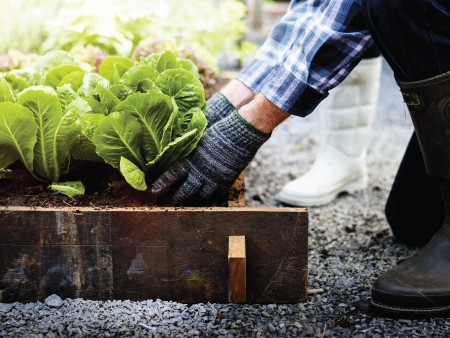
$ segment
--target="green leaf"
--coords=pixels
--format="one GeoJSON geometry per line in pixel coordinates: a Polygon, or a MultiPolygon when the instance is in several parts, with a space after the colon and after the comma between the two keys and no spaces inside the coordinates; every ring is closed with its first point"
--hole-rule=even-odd
{"type": "Polygon", "coordinates": [[[86,114],[81,116],[80,115],[81,128],[82,132],[87,138],[93,142],[94,134],[95,131],[97,127],[106,116],[102,114],[86,114]]]}
{"type": "Polygon", "coordinates": [[[199,133],[200,138],[198,139],[199,141],[207,125],[207,120],[205,115],[203,111],[198,108],[192,108],[191,111],[192,115],[191,119],[188,124],[184,130],[185,133],[190,131],[196,129],[199,133]]]}
{"type": "Polygon", "coordinates": [[[60,84],[63,79],[67,79],[66,77],[70,74],[75,72],[78,73],[83,73],[83,69],[81,67],[74,65],[63,65],[52,69],[47,73],[45,78],[44,85],[52,86],[53,88],[57,88],[60,84]]]}
{"type": "Polygon", "coordinates": [[[68,106],[66,104],[66,110],[72,109],[76,109],[79,115],[80,116],[81,116],[92,113],[92,110],[88,103],[84,99],[77,96],[74,100],[70,102],[68,106]]]}
{"type": "Polygon", "coordinates": [[[94,98],[84,98],[85,102],[88,103],[92,112],[92,113],[97,114],[107,115],[108,113],[108,109],[106,106],[106,105],[94,98]]]}
{"type": "Polygon", "coordinates": [[[136,66],[129,69],[122,77],[118,82],[128,87],[135,92],[147,92],[150,88],[154,86],[154,82],[158,78],[159,74],[155,69],[149,66],[145,65],[139,65],[141,66],[136,66]]]}
{"type": "Polygon", "coordinates": [[[69,106],[78,96],[75,92],[71,87],[71,86],[67,84],[57,88],[57,93],[61,106],[61,108],[62,112],[66,112],[69,108],[69,106]]]}
{"type": "Polygon", "coordinates": [[[130,161],[138,164],[141,168],[145,168],[145,162],[143,158],[142,149],[143,140],[142,139],[142,128],[140,122],[135,118],[131,118],[130,113],[119,111],[106,116],[99,124],[95,130],[93,136],[93,141],[96,146],[96,151],[99,156],[103,158],[105,162],[118,169],[120,168],[120,158],[125,157],[130,161]]]}
{"type": "Polygon", "coordinates": [[[150,94],[137,93],[130,96],[116,107],[116,111],[124,112],[130,116],[134,116],[138,119],[142,126],[143,147],[147,161],[154,158],[163,148],[162,140],[166,124],[171,120],[171,117],[175,110],[171,98],[166,95],[155,92],[148,93],[150,94]]]}
{"type": "Polygon", "coordinates": [[[7,102],[2,102],[0,105],[0,144],[5,152],[7,149],[10,153],[5,153],[4,157],[11,159],[16,155],[21,161],[30,173],[33,173],[34,145],[35,146],[37,140],[36,135],[38,127],[34,119],[33,114],[30,110],[18,104],[7,102]]]}
{"type": "Polygon", "coordinates": [[[159,57],[156,65],[156,69],[161,73],[169,69],[174,69],[179,68],[178,66],[177,57],[173,52],[169,51],[164,51],[159,57]]]}
{"type": "Polygon", "coordinates": [[[60,66],[67,65],[77,65],[73,57],[67,52],[60,50],[54,50],[56,51],[51,51],[45,54],[44,56],[40,58],[39,62],[36,67],[38,71],[45,74],[51,70],[60,66]]]}
{"type": "Polygon", "coordinates": [[[197,78],[199,77],[198,67],[190,60],[188,59],[182,59],[178,61],[178,65],[180,69],[181,68],[188,70],[191,73],[197,78]]]}
{"type": "Polygon", "coordinates": [[[53,149],[57,157],[57,159],[54,177],[58,179],[61,172],[67,172],[72,150],[75,144],[77,144],[81,136],[81,128],[78,111],[75,109],[69,109],[63,116],[55,132],[53,149]]]}
{"type": "Polygon", "coordinates": [[[120,77],[118,67],[123,71],[124,69],[128,69],[134,66],[134,62],[130,59],[125,57],[115,56],[108,56],[100,66],[99,69],[99,74],[109,81],[111,84],[115,84],[120,77]]]}
{"type": "Polygon", "coordinates": [[[94,73],[89,73],[84,76],[82,84],[78,90],[78,94],[83,97],[89,98],[93,98],[98,99],[97,86],[100,85],[106,88],[110,87],[109,86],[109,81],[104,78],[98,74],[94,73]]]}
{"type": "Polygon", "coordinates": [[[134,94],[134,92],[128,87],[122,84],[118,84],[110,87],[109,89],[113,95],[114,95],[121,101],[125,100],[128,96],[134,94]]]}
{"type": "Polygon", "coordinates": [[[174,98],[180,112],[185,112],[193,108],[197,107],[203,110],[205,109],[206,105],[204,90],[203,86],[197,77],[185,69],[171,69],[163,72],[156,82],[156,84],[164,94],[168,95],[174,98]]]}
{"type": "Polygon", "coordinates": [[[0,82],[0,102],[15,102],[15,97],[13,92],[10,86],[6,80],[5,79],[1,79],[0,82]]]}
{"type": "Polygon", "coordinates": [[[197,138],[197,130],[191,130],[191,131],[179,137],[170,143],[164,148],[162,152],[158,154],[156,158],[149,162],[148,162],[146,167],[147,171],[151,171],[154,173],[161,173],[168,169],[172,164],[181,159],[182,155],[186,153],[186,149],[190,149],[195,146],[197,138]]]}
{"type": "Polygon", "coordinates": [[[78,90],[81,86],[83,84],[83,80],[86,73],[85,71],[78,71],[80,72],[75,71],[70,73],[63,77],[59,84],[59,86],[66,85],[64,84],[69,84],[72,88],[75,91],[79,91],[78,90]]]}
{"type": "Polygon", "coordinates": [[[80,181],[74,181],[70,182],[62,182],[54,183],[48,186],[47,188],[53,191],[55,191],[65,195],[71,198],[72,198],[85,194],[85,188],[82,182],[80,181]]]}
{"type": "Polygon", "coordinates": [[[3,145],[0,144],[0,168],[6,168],[10,165],[14,163],[15,161],[19,160],[19,156],[17,152],[13,148],[3,145]]]}
{"type": "Polygon", "coordinates": [[[77,127],[78,114],[76,110],[69,110],[64,114],[62,111],[60,102],[57,95],[51,87],[33,87],[22,92],[18,99],[18,103],[27,108],[33,113],[35,121],[38,127],[37,134],[37,141],[34,148],[34,155],[33,170],[37,177],[44,181],[58,181],[60,174],[66,169],[71,148],[77,142],[80,131],[79,126],[77,127]]]}
{"type": "Polygon", "coordinates": [[[8,83],[15,93],[18,93],[32,85],[29,81],[18,73],[14,71],[10,71],[5,75],[5,79],[8,83]]]}
{"type": "Polygon", "coordinates": [[[106,116],[102,114],[87,114],[81,115],[80,113],[80,121],[82,134],[79,141],[76,145],[72,150],[72,157],[77,159],[96,162],[103,161],[103,159],[97,155],[96,150],[95,144],[93,142],[93,137],[95,130],[99,124],[106,116]]]}
{"type": "Polygon", "coordinates": [[[147,166],[147,170],[150,170],[156,173],[161,173],[168,169],[172,164],[190,154],[196,147],[202,136],[207,124],[207,121],[204,113],[200,109],[196,108],[191,110],[192,117],[183,134],[167,145],[163,151],[152,161],[148,162],[147,166]]]}
{"type": "Polygon", "coordinates": [[[0,179],[10,179],[12,176],[12,171],[8,169],[0,169],[0,179]]]}
{"type": "Polygon", "coordinates": [[[97,92],[99,96],[100,100],[101,103],[105,106],[107,110],[107,114],[111,113],[120,102],[120,100],[109,90],[103,86],[98,84],[97,88],[97,92]]]}
{"type": "Polygon", "coordinates": [[[135,164],[124,157],[120,157],[120,171],[126,180],[134,189],[138,190],[143,191],[147,190],[147,187],[145,179],[145,173],[138,167],[135,164]]]}

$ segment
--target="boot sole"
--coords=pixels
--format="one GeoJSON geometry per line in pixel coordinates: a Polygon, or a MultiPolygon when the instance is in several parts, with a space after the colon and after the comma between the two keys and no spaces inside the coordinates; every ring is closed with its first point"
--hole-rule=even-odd
{"type": "Polygon", "coordinates": [[[303,207],[318,206],[327,204],[331,202],[336,199],[338,195],[345,192],[349,194],[353,194],[357,191],[363,190],[367,188],[368,182],[367,178],[362,178],[355,181],[352,181],[326,194],[308,197],[304,197],[300,198],[287,195],[280,192],[277,197],[278,201],[290,205],[294,206],[303,207]]]}
{"type": "Polygon", "coordinates": [[[411,316],[418,315],[432,315],[448,313],[450,314],[450,305],[446,306],[423,308],[410,308],[398,307],[390,305],[387,305],[373,301],[371,298],[370,302],[371,306],[375,309],[384,312],[386,312],[398,315],[407,315],[411,316]]]}

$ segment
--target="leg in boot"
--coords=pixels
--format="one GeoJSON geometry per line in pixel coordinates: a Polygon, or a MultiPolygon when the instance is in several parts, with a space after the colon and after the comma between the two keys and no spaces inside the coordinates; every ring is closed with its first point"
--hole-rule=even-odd
{"type": "Polygon", "coordinates": [[[422,81],[410,83],[399,83],[402,92],[412,117],[424,158],[426,169],[429,174],[439,179],[445,208],[446,217],[440,229],[426,245],[408,260],[383,275],[378,279],[373,287],[372,302],[378,308],[393,311],[417,313],[436,313],[450,311],[450,72],[441,76],[422,81]]]}
{"type": "MultiPolygon", "coordinates": [[[[450,72],[450,58],[450,42],[448,38],[450,31],[450,4],[445,2],[414,0],[409,1],[391,0],[363,0],[363,11],[372,34],[386,59],[393,69],[411,115],[424,161],[426,172],[439,181],[445,207],[445,219],[439,230],[427,244],[408,260],[379,277],[372,289],[372,303],[376,308],[403,314],[433,314],[450,311],[450,72]]],[[[409,210],[412,214],[422,210],[409,210]]]]}
{"type": "Polygon", "coordinates": [[[423,159],[416,135],[413,133],[392,185],[386,204],[385,209],[386,218],[391,228],[394,235],[398,241],[411,246],[422,246],[426,244],[441,226],[443,222],[445,214],[444,207],[441,196],[439,182],[436,178],[426,175],[423,159]],[[420,213],[410,212],[413,210],[420,210],[420,213]]]}
{"type": "Polygon", "coordinates": [[[365,189],[367,185],[366,153],[373,119],[376,109],[376,102],[378,98],[380,76],[381,72],[381,57],[363,59],[343,82],[337,87],[330,91],[330,95],[319,105],[320,131],[320,145],[318,154],[312,167],[307,173],[284,186],[277,197],[280,201],[287,204],[299,206],[310,206],[326,204],[332,201],[341,193],[345,192],[350,193],[365,189]]]}

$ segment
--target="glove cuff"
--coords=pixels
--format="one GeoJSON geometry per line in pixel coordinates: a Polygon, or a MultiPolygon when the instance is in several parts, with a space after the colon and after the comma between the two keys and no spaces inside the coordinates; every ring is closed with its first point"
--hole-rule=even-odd
{"type": "Polygon", "coordinates": [[[266,134],[258,130],[242,118],[236,110],[234,112],[211,127],[211,131],[210,135],[214,135],[218,143],[222,144],[223,147],[229,147],[231,151],[239,153],[243,160],[250,161],[256,152],[262,145],[262,144],[268,140],[271,134],[266,134]]]}
{"type": "Polygon", "coordinates": [[[208,127],[221,120],[221,119],[226,117],[236,110],[236,109],[226,97],[222,93],[218,92],[213,95],[207,102],[207,110],[206,115],[208,123],[208,127]]]}
{"type": "Polygon", "coordinates": [[[268,134],[261,131],[256,128],[248,122],[241,116],[237,110],[236,110],[232,113],[235,114],[242,124],[243,124],[249,129],[254,132],[254,133],[259,134],[263,137],[267,137],[267,138],[271,136],[271,133],[268,133],[268,134]]]}

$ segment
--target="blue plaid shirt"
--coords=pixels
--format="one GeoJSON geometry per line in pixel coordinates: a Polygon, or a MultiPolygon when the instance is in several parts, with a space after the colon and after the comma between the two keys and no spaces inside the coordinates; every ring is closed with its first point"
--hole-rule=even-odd
{"type": "Polygon", "coordinates": [[[328,95],[328,91],[342,82],[361,59],[368,48],[373,47],[374,43],[363,21],[361,10],[361,0],[293,0],[290,5],[288,12],[274,27],[266,40],[250,63],[240,71],[237,78],[251,89],[255,93],[261,92],[273,103],[284,111],[300,116],[305,116],[312,112],[320,102],[328,95]]]}

